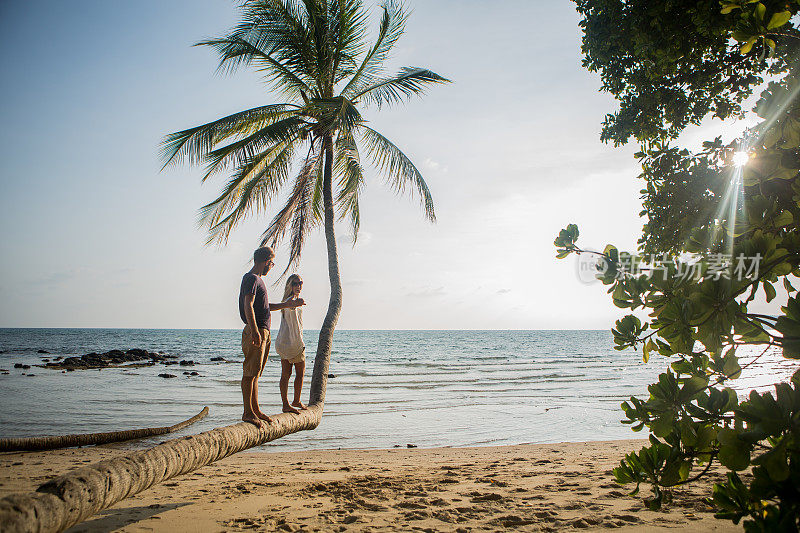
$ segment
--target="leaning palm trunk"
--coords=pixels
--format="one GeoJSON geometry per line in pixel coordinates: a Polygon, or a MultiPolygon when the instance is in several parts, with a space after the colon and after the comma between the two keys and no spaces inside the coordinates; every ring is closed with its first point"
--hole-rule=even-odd
{"type": "Polygon", "coordinates": [[[33,532],[37,533],[62,531],[78,523],[124,499],[175,476],[187,473],[236,453],[297,431],[314,428],[319,424],[322,412],[322,404],[313,404],[299,415],[282,413],[273,417],[273,423],[259,429],[249,423],[244,422],[190,436],[171,440],[144,451],[132,453],[79,468],[45,483],[34,492],[10,495],[0,500],[0,528],[4,533],[33,532]]]}
{"type": "Polygon", "coordinates": [[[204,418],[209,412],[208,407],[204,407],[197,415],[172,426],[145,428],[111,432],[21,438],[0,438],[0,452],[19,451],[38,451],[81,446],[98,445],[156,436],[174,432],[184,428],[204,418]]]}
{"type": "Polygon", "coordinates": [[[384,0],[377,39],[367,46],[367,13],[361,0],[254,0],[240,3],[244,21],[223,37],[200,42],[219,51],[223,70],[253,65],[265,74],[271,87],[287,97],[287,102],[254,108],[169,135],[163,143],[165,165],[186,159],[191,163],[208,163],[204,180],[217,172],[232,170],[231,178],[219,197],[201,209],[201,220],[208,226],[210,242],[226,243],[232,229],[251,212],[258,212],[271,202],[286,181],[295,154],[308,153],[299,175],[295,178],[287,200],[263,235],[263,244],[277,245],[289,228],[292,237],[287,270],[299,261],[306,234],[323,218],[331,292],[327,313],[321,326],[310,390],[309,409],[298,415],[281,414],[261,430],[244,422],[161,444],[149,450],[87,466],[42,485],[35,493],[10,496],[0,500],[0,528],[4,531],[58,531],[75,524],[125,498],[165,480],[293,432],[317,427],[321,420],[334,331],[343,301],[334,228],[335,208],[350,219],[354,240],[360,225],[359,194],[364,181],[358,144],[398,193],[409,187],[418,193],[428,219],[435,220],[432,196],[419,170],[398,147],[367,125],[356,105],[389,105],[423,93],[426,86],[449,81],[425,68],[404,67],[395,75],[386,75],[383,65],[403,31],[407,15],[395,0],[384,0]],[[332,193],[336,177],[337,196],[332,193]]]}
{"type": "Polygon", "coordinates": [[[328,310],[320,331],[310,391],[308,410],[301,411],[299,415],[283,413],[273,417],[273,422],[259,429],[248,423],[241,423],[165,442],[148,450],[99,462],[76,470],[45,483],[32,493],[11,495],[0,500],[0,530],[9,533],[37,533],[61,531],[78,523],[128,497],[175,476],[185,474],[241,451],[263,444],[294,432],[316,428],[321,420],[324,404],[333,333],[341,310],[342,295],[334,228],[334,216],[332,196],[332,139],[327,134],[324,139],[325,161],[323,183],[324,219],[331,290],[328,310]]]}

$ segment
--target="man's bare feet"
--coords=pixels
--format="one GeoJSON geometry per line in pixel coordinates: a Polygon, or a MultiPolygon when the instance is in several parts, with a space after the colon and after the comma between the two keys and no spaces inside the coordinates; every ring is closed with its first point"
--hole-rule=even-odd
{"type": "Polygon", "coordinates": [[[309,408],[301,402],[293,402],[291,405],[298,408],[302,410],[305,410],[309,408]]]}
{"type": "Polygon", "coordinates": [[[273,423],[272,422],[272,418],[262,412],[258,411],[260,412],[255,413],[257,418],[258,418],[265,421],[269,424],[273,423]]]}
{"type": "Polygon", "coordinates": [[[252,415],[243,415],[242,420],[246,422],[250,423],[254,425],[258,428],[260,429],[264,426],[260,419],[252,415]]]}
{"type": "Polygon", "coordinates": [[[282,411],[286,413],[290,413],[299,414],[299,411],[290,405],[289,404],[285,404],[284,403],[282,411]]]}

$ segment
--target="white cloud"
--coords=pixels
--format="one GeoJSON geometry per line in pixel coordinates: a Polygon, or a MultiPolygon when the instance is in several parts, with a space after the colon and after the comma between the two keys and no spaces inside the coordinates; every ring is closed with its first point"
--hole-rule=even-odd
{"type": "Polygon", "coordinates": [[[434,160],[429,157],[425,159],[422,165],[424,170],[427,170],[435,172],[440,172],[446,174],[449,170],[449,168],[434,160]]]}

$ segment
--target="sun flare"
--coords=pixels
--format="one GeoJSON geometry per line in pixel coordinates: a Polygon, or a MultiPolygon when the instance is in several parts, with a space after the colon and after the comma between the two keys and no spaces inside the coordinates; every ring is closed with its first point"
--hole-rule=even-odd
{"type": "Polygon", "coordinates": [[[745,165],[749,162],[750,158],[749,152],[743,151],[738,151],[733,154],[732,161],[735,166],[740,167],[745,165]]]}

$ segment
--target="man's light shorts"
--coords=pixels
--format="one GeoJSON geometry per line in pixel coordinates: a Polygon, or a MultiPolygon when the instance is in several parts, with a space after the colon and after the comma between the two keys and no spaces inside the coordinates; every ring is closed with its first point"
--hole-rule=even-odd
{"type": "Polygon", "coordinates": [[[243,364],[243,377],[260,377],[268,357],[270,346],[270,332],[266,329],[260,329],[261,341],[260,346],[253,345],[252,337],[249,325],[245,325],[242,334],[242,348],[245,358],[243,364]]]}

